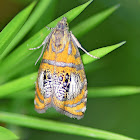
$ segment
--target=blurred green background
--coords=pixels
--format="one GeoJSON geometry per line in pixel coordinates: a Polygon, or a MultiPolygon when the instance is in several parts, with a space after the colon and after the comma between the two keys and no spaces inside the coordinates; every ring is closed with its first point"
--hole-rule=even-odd
{"type": "MultiPolygon", "coordinates": [[[[98,26],[79,39],[79,40],[84,48],[89,51],[98,48],[115,44],[120,42],[126,40],[126,44],[96,62],[92,63],[93,69],[87,73],[88,87],[117,86],[123,85],[132,86],[140,86],[140,78],[139,74],[140,70],[140,49],[139,45],[140,39],[139,40],[140,34],[140,0],[134,0],[132,1],[128,0],[94,0],[77,18],[70,23],[70,29],[75,25],[81,21],[114,5],[120,4],[120,8],[102,23],[98,26]]],[[[68,122],[81,125],[88,126],[94,128],[102,129],[118,133],[135,138],[140,139],[140,112],[139,108],[140,104],[140,94],[130,96],[107,98],[100,98],[88,99],[87,106],[87,110],[83,119],[77,120],[71,119],[64,116],[57,119],[62,122],[68,122]]],[[[29,4],[33,0],[0,0],[0,29],[1,31],[11,19],[20,11],[29,4]]],[[[84,138],[86,137],[68,135],[51,132],[42,131],[24,128],[18,128],[20,135],[24,135],[24,139],[36,140],[41,138],[43,140],[50,139],[54,139],[61,140],[65,139],[69,140],[72,139],[76,140],[91,139],[93,140],[93,138],[84,138]]],[[[50,19],[50,21],[58,17],[73,8],[80,5],[88,0],[73,0],[69,1],[63,0],[59,0],[54,7],[54,15],[50,19]]],[[[45,23],[45,14],[44,16],[44,25],[42,28],[48,23],[45,23]]],[[[84,53],[80,50],[81,54],[84,53]]]]}

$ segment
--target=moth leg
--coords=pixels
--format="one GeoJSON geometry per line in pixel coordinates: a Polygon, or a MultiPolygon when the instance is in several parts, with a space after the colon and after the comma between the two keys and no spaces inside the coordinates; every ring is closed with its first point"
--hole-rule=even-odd
{"type": "Polygon", "coordinates": [[[45,27],[49,30],[54,30],[56,28],[52,28],[47,26],[45,27]]]}
{"type": "Polygon", "coordinates": [[[43,54],[45,48],[53,32],[53,30],[45,39],[41,45],[35,48],[31,48],[28,50],[33,50],[38,49],[43,46],[42,50],[40,55],[35,63],[35,66],[43,54]]]}
{"type": "Polygon", "coordinates": [[[42,47],[42,43],[40,46],[33,48],[29,48],[29,50],[33,50],[38,49],[42,47]]]}
{"type": "Polygon", "coordinates": [[[29,50],[33,50],[41,48],[44,44],[45,46],[49,40],[51,35],[53,34],[51,32],[44,40],[40,46],[33,48],[29,48],[29,50]]]}
{"type": "Polygon", "coordinates": [[[44,50],[46,46],[46,44],[44,44],[40,55],[36,61],[35,64],[35,66],[43,54],[44,50]]]}
{"type": "Polygon", "coordinates": [[[85,53],[91,57],[98,59],[100,59],[100,58],[92,55],[83,48],[77,39],[72,33],[70,30],[70,35],[73,43],[74,42],[75,43],[77,47],[84,51],[85,53]]]}

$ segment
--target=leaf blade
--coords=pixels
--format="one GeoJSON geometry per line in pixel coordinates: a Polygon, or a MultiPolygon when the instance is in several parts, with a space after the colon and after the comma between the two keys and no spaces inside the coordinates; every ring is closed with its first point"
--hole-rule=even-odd
{"type": "Polygon", "coordinates": [[[14,47],[15,49],[15,47],[23,38],[30,30],[36,23],[38,19],[39,19],[41,14],[44,12],[51,2],[51,0],[46,0],[48,1],[44,0],[43,0],[39,1],[39,2],[35,8],[32,13],[29,17],[28,19],[17,34],[16,35],[15,37],[10,43],[6,49],[1,56],[0,59],[3,59],[14,47]]]}
{"type": "MultiPolygon", "coordinates": [[[[124,42],[121,42],[117,44],[110,46],[105,47],[94,50],[89,52],[91,54],[94,56],[100,57],[100,58],[104,56],[109,53],[118,48],[126,43],[126,41],[122,41],[124,42]]],[[[87,55],[88,54],[84,54],[83,53],[82,58],[84,64],[88,64],[97,60],[99,60],[94,58],[93,58],[87,55]]]]}
{"type": "Polygon", "coordinates": [[[16,135],[9,130],[5,128],[0,126],[0,139],[3,140],[14,140],[19,139],[16,135]]]}
{"type": "Polygon", "coordinates": [[[116,6],[112,6],[112,7],[105,10],[97,14],[90,17],[82,22],[81,22],[72,29],[73,34],[76,36],[80,37],[87,33],[93,28],[94,28],[101,23],[108,17],[113,13],[119,8],[119,5],[114,5],[116,6]]]}
{"type": "Polygon", "coordinates": [[[111,97],[126,96],[130,95],[139,94],[140,92],[140,87],[134,86],[113,86],[111,87],[89,87],[88,90],[88,97],[90,98],[94,97],[92,98],[99,97],[111,97]]]}
{"type": "Polygon", "coordinates": [[[0,85],[0,90],[1,92],[0,97],[4,97],[3,96],[16,92],[15,93],[21,90],[22,90],[34,87],[35,81],[36,81],[37,73],[38,72],[34,73],[31,74],[17,79],[2,85],[0,85]]]}
{"type": "Polygon", "coordinates": [[[17,114],[5,112],[0,112],[0,121],[17,125],[27,127],[36,129],[53,131],[67,134],[71,134],[83,136],[88,137],[104,139],[124,140],[135,140],[132,138],[128,137],[118,134],[114,134],[116,133],[109,132],[102,130],[92,128],[78,125],[65,123],[48,120],[46,119],[47,120],[37,118],[24,115],[17,114]]]}
{"type": "MultiPolygon", "coordinates": [[[[0,34],[0,56],[6,48],[8,44],[12,41],[23,25],[27,19],[32,10],[36,3],[36,1],[34,1],[34,2],[30,4],[27,8],[23,9],[18,15],[14,17],[2,31],[0,34]]],[[[2,57],[1,55],[0,57],[2,57]]]]}

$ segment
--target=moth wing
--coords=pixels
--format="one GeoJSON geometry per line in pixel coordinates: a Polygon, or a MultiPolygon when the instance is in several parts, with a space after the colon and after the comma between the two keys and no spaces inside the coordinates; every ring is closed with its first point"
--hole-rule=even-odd
{"type": "Polygon", "coordinates": [[[63,62],[63,66],[55,66],[56,76],[56,81],[54,93],[52,98],[53,100],[53,105],[55,109],[61,113],[73,118],[81,119],[84,115],[85,109],[86,111],[87,93],[87,83],[83,65],[82,62],[79,51],[75,43],[70,40],[70,41],[66,43],[65,47],[62,53],[58,53],[57,57],[56,58],[56,62],[63,62]]]}
{"type": "Polygon", "coordinates": [[[47,48],[46,49],[43,56],[42,62],[41,62],[38,74],[38,76],[36,84],[36,88],[34,104],[35,104],[35,110],[39,113],[45,113],[46,110],[50,107],[51,107],[51,98],[53,91],[53,78],[54,66],[44,62],[44,61],[49,59],[53,59],[55,58],[51,58],[55,56],[53,52],[52,53],[51,44],[51,39],[50,41],[47,48]]]}

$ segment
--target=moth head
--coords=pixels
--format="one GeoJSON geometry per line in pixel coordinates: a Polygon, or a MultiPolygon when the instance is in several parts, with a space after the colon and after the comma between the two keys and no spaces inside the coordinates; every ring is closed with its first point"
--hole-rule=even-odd
{"type": "Polygon", "coordinates": [[[68,25],[67,18],[65,17],[63,17],[61,21],[58,22],[57,27],[58,30],[64,30],[68,29],[68,25]]]}

